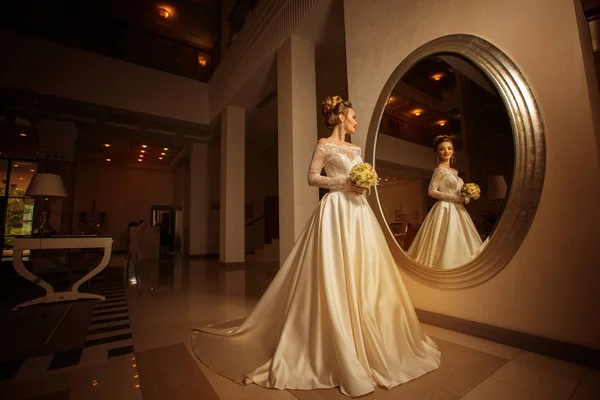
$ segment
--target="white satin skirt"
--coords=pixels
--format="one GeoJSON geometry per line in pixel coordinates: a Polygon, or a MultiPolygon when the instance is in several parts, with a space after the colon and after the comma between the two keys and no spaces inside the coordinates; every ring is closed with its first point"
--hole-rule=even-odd
{"type": "Polygon", "coordinates": [[[482,240],[469,214],[463,205],[445,201],[438,201],[429,212],[407,253],[412,259],[425,266],[438,269],[448,269],[455,268],[470,261],[482,249],[482,240]]]}
{"type": "Polygon", "coordinates": [[[439,367],[441,355],[434,342],[424,335],[382,231],[365,197],[351,192],[333,192],[325,195],[272,282],[252,312],[239,327],[220,329],[208,327],[194,329],[192,348],[201,361],[218,373],[239,383],[253,383],[267,388],[292,389],[339,388],[344,395],[355,397],[373,392],[375,385],[390,388],[421,376],[439,367]]]}

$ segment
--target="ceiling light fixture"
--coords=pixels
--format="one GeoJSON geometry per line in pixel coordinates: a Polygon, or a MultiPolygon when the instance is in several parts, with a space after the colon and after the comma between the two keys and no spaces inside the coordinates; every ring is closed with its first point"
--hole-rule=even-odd
{"type": "Polygon", "coordinates": [[[431,79],[435,81],[440,81],[443,76],[444,78],[444,74],[442,73],[436,73],[431,76],[431,79]]]}
{"type": "Polygon", "coordinates": [[[438,125],[441,127],[445,126],[447,122],[446,120],[441,120],[437,122],[437,126],[438,125]]]}
{"type": "Polygon", "coordinates": [[[165,156],[167,154],[163,152],[163,153],[160,154],[163,156],[165,156]]]}
{"type": "Polygon", "coordinates": [[[143,150],[140,150],[141,153],[145,153],[147,151],[143,150]]]}
{"type": "Polygon", "coordinates": [[[138,162],[142,162],[143,161],[140,157],[140,159],[138,159],[138,162]]]}
{"type": "Polygon", "coordinates": [[[198,64],[202,67],[204,67],[206,66],[208,62],[207,60],[203,54],[199,54],[197,60],[198,60],[198,64]]]}
{"type": "Polygon", "coordinates": [[[160,8],[158,11],[159,16],[164,19],[168,19],[171,15],[170,11],[164,8],[160,8]]]}
{"type": "Polygon", "coordinates": [[[164,157],[159,157],[159,160],[162,160],[163,158],[164,157]]]}
{"type": "Polygon", "coordinates": [[[166,148],[163,148],[164,151],[168,151],[169,149],[165,147],[166,148]]]}
{"type": "Polygon", "coordinates": [[[106,159],[107,162],[111,162],[112,161],[111,158],[106,158],[106,159]]]}
{"type": "Polygon", "coordinates": [[[30,172],[35,172],[35,170],[33,169],[31,169],[30,172]]]}
{"type": "Polygon", "coordinates": [[[139,156],[140,158],[144,157],[144,154],[140,154],[139,156]]]}
{"type": "Polygon", "coordinates": [[[142,147],[143,148],[147,148],[147,145],[143,144],[142,147]]]}
{"type": "Polygon", "coordinates": [[[28,135],[25,133],[20,133],[19,135],[22,137],[26,137],[28,135]]]}
{"type": "Polygon", "coordinates": [[[419,116],[423,113],[423,110],[421,109],[416,109],[412,111],[412,114],[418,117],[419,116]]]}
{"type": "Polygon", "coordinates": [[[111,144],[107,143],[106,144],[105,142],[104,147],[109,148],[107,147],[111,147],[111,144]]]}

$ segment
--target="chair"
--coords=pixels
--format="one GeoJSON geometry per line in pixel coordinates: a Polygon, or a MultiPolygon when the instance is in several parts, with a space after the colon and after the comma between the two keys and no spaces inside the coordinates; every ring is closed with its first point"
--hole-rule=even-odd
{"type": "Polygon", "coordinates": [[[401,247],[403,248],[405,238],[406,238],[408,230],[408,223],[404,221],[402,222],[390,223],[389,225],[394,237],[400,246],[401,247]]]}

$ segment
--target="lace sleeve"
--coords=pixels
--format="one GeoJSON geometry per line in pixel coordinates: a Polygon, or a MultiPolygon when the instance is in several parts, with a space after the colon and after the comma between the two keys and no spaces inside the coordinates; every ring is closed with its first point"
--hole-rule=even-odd
{"type": "Polygon", "coordinates": [[[440,183],[441,183],[444,177],[443,173],[440,169],[436,169],[434,172],[428,188],[428,195],[433,198],[444,201],[447,201],[455,203],[463,203],[461,196],[453,194],[445,193],[439,190],[440,183]]]}
{"type": "Polygon", "coordinates": [[[348,189],[351,185],[348,177],[332,178],[320,175],[325,163],[325,155],[321,146],[317,144],[314,151],[308,174],[308,185],[328,189],[348,189]]]}

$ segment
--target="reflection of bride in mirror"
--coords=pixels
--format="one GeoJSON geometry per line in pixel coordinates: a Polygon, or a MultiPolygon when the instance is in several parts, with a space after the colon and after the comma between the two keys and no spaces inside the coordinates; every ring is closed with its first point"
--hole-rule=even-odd
{"type": "Polygon", "coordinates": [[[428,189],[428,195],[438,200],[426,217],[418,233],[408,251],[408,255],[414,260],[425,266],[438,269],[450,269],[461,265],[469,261],[478,251],[482,245],[481,239],[464,205],[469,203],[470,199],[459,194],[464,183],[456,170],[452,168],[454,157],[454,149],[452,139],[446,135],[440,135],[434,140],[433,147],[438,159],[438,166],[434,171],[428,189]]]}

